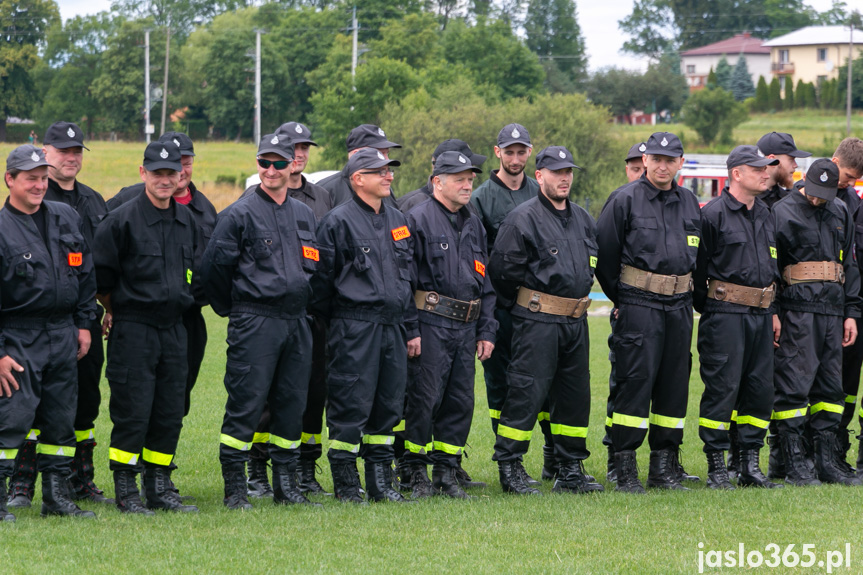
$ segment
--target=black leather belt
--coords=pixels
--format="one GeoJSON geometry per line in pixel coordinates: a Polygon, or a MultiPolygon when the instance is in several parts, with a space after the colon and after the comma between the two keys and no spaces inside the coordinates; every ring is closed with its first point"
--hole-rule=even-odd
{"type": "Polygon", "coordinates": [[[481,306],[481,300],[465,301],[455,299],[443,296],[433,291],[428,291],[416,290],[414,298],[417,309],[459,321],[468,322],[476,321],[479,317],[481,306]]]}

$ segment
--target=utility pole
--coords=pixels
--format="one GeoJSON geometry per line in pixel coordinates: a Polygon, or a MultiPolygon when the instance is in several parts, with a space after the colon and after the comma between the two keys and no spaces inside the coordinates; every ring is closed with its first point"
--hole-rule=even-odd
{"type": "Polygon", "coordinates": [[[850,31],[849,36],[849,46],[848,63],[847,78],[846,101],[846,136],[850,137],[851,133],[851,110],[852,96],[853,42],[853,36],[855,21],[854,17],[849,20],[849,27],[850,31]]]}
{"type": "Polygon", "coordinates": [[[162,107],[161,116],[160,135],[164,134],[166,126],[166,116],[168,96],[169,61],[170,39],[171,32],[169,25],[166,29],[166,47],[164,73],[163,91],[162,98],[162,107]]]}
{"type": "Polygon", "coordinates": [[[358,23],[356,13],[356,7],[354,5],[352,13],[352,63],[351,67],[352,83],[352,87],[353,91],[356,91],[355,80],[357,64],[358,64],[358,23]]]}
{"type": "Polygon", "coordinates": [[[146,136],[146,143],[150,143],[152,130],[150,114],[151,105],[150,70],[150,44],[149,40],[150,36],[150,30],[145,28],[145,124],[144,129],[146,136]]]}
{"type": "Polygon", "coordinates": [[[262,135],[261,131],[261,40],[261,35],[265,30],[255,28],[256,37],[255,60],[255,104],[254,127],[254,141],[256,145],[259,143],[262,135]]]}

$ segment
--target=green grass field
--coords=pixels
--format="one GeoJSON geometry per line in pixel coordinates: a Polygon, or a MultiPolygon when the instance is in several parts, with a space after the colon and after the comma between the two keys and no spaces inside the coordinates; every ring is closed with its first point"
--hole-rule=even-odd
{"type": "MultiPolygon", "coordinates": [[[[207,312],[211,342],[180,442],[175,479],[183,492],[195,496],[202,513],[188,516],[160,513],[154,518],[123,516],[113,506],[84,505],[98,513],[98,521],[38,517],[38,495],[33,509],[18,511],[18,523],[0,525],[0,571],[7,573],[86,573],[115,575],[119,573],[390,573],[412,571],[427,573],[698,573],[698,550],[736,550],[741,542],[750,550],[762,550],[771,542],[782,546],[812,544],[819,560],[828,552],[851,546],[851,568],[834,572],[863,572],[863,533],[859,528],[863,489],[830,486],[766,491],[713,492],[700,485],[688,493],[651,492],[643,497],[608,492],[587,496],[551,495],[548,482],[543,488],[544,496],[526,498],[502,494],[491,457],[493,443],[480,369],[477,374],[476,405],[466,469],[490,486],[468,502],[437,498],[412,505],[377,504],[362,508],[319,497],[324,509],[277,507],[268,500],[254,500],[252,512],[229,512],[222,505],[222,485],[218,462],[218,439],[225,398],[223,383],[226,321],[207,312]]],[[[605,482],[605,450],[601,445],[608,372],[606,338],[609,331],[607,317],[591,317],[592,416],[588,441],[592,454],[586,469],[605,482]]],[[[697,433],[697,408],[701,390],[696,361],[693,372],[683,458],[688,469],[704,477],[706,470],[697,433]]],[[[97,427],[97,483],[113,491],[106,457],[110,426],[105,397],[97,427]]],[[[525,466],[537,476],[541,465],[541,435],[538,430],[525,466]]],[[[640,450],[641,478],[647,477],[647,450],[640,450]]],[[[762,568],[756,572],[786,573],[792,570],[781,566],[775,569],[762,568]]],[[[332,484],[326,464],[321,481],[329,489],[332,484]]],[[[814,567],[799,572],[823,573],[827,569],[814,567]]]]}

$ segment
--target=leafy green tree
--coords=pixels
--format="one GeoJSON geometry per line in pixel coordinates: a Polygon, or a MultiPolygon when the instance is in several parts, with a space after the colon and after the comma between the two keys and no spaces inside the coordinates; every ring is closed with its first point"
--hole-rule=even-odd
{"type": "Polygon", "coordinates": [[[707,78],[706,83],[706,87],[711,88],[715,88],[720,87],[719,82],[717,75],[712,66],[711,65],[707,78]]]}
{"type": "Polygon", "coordinates": [[[715,74],[717,86],[727,91],[732,91],[731,86],[733,70],[724,55],[723,55],[717,64],[715,74]]]}
{"type": "Polygon", "coordinates": [[[635,0],[633,4],[633,11],[625,18],[618,21],[618,27],[630,37],[623,45],[623,50],[633,54],[645,56],[653,60],[658,60],[663,53],[675,44],[676,30],[674,26],[674,16],[668,0],[635,0]]]}
{"type": "Polygon", "coordinates": [[[783,109],[781,95],[781,90],[778,77],[774,76],[769,85],[768,98],[768,103],[769,107],[768,110],[779,111],[783,109]]]}
{"type": "Polygon", "coordinates": [[[113,12],[120,15],[129,20],[135,20],[150,18],[157,27],[170,27],[175,36],[183,37],[190,33],[195,24],[208,22],[218,15],[226,12],[230,12],[246,6],[247,2],[243,0],[148,0],[144,2],[137,0],[113,0],[111,6],[113,12]]]}
{"type": "Polygon", "coordinates": [[[789,77],[786,82],[785,91],[785,95],[783,103],[783,108],[787,110],[795,109],[795,95],[794,91],[793,82],[789,77]]]}
{"type": "Polygon", "coordinates": [[[731,143],[731,137],[734,129],[747,119],[746,109],[742,104],[736,101],[731,93],[720,88],[708,88],[694,93],[689,98],[683,108],[682,113],[684,123],[695,131],[705,145],[710,145],[718,138],[722,144],[731,143]]]}
{"type": "Polygon", "coordinates": [[[760,75],[755,91],[755,101],[754,110],[761,112],[767,112],[770,108],[770,99],[768,86],[763,75],[760,75]]]}
{"type": "Polygon", "coordinates": [[[436,65],[442,57],[442,50],[440,44],[440,27],[434,15],[429,13],[408,14],[402,19],[388,21],[381,30],[379,39],[368,42],[369,49],[368,57],[385,57],[403,62],[415,69],[422,69],[436,65]]]}
{"type": "MultiPolygon", "coordinates": [[[[856,109],[863,109],[863,54],[852,61],[852,107],[856,109]]],[[[839,69],[838,85],[842,87],[842,93],[841,100],[844,105],[846,95],[848,72],[846,59],[844,64],[839,69]]]]}
{"type": "Polygon", "coordinates": [[[733,69],[730,85],[730,91],[734,94],[736,101],[742,101],[755,95],[755,88],[752,82],[752,78],[748,70],[746,58],[741,53],[733,69]]]}
{"type": "Polygon", "coordinates": [[[640,108],[647,103],[644,98],[645,92],[643,88],[643,76],[635,71],[617,68],[606,68],[593,74],[586,86],[586,94],[592,103],[607,107],[613,116],[628,114],[634,109],[640,108]]]}
{"type": "Polygon", "coordinates": [[[529,0],[525,28],[527,46],[542,59],[546,72],[546,84],[549,84],[549,76],[557,72],[568,77],[575,84],[585,79],[587,65],[584,41],[578,22],[576,6],[574,0],[529,0]]]}

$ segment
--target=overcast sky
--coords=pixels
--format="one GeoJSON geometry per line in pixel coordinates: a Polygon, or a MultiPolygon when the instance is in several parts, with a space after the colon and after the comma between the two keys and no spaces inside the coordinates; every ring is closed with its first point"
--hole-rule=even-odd
{"type": "MultiPolygon", "coordinates": [[[[644,68],[646,63],[620,51],[625,38],[618,29],[616,22],[631,13],[633,0],[604,0],[600,2],[593,0],[576,0],[578,9],[578,20],[586,42],[590,70],[612,66],[636,69],[644,68]]],[[[60,12],[64,20],[77,15],[92,14],[110,8],[110,0],[59,0],[60,12]]],[[[832,4],[831,0],[805,0],[807,4],[819,11],[828,10],[832,4]]],[[[856,0],[850,0],[852,5],[856,0]]]]}

